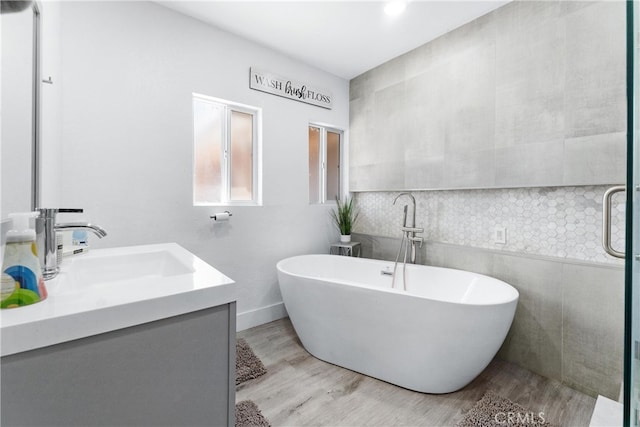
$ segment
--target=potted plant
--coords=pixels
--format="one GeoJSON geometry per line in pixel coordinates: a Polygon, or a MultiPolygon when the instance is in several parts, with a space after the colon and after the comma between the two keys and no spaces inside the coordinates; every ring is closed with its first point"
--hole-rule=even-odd
{"type": "Polygon", "coordinates": [[[334,222],[341,234],[340,242],[347,243],[351,241],[351,235],[352,229],[359,216],[359,212],[354,207],[353,198],[349,198],[342,202],[336,196],[336,210],[332,210],[331,212],[334,222]]]}

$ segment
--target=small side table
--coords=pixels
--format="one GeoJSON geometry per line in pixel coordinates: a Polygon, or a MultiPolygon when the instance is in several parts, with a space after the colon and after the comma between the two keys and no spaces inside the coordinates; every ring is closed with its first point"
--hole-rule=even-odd
{"type": "Polygon", "coordinates": [[[361,242],[353,242],[345,243],[341,242],[337,242],[330,245],[330,254],[349,256],[356,257],[361,257],[361,242]]]}

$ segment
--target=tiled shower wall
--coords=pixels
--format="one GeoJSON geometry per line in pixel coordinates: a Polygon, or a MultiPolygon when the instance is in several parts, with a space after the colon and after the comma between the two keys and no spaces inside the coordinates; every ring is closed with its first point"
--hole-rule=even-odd
{"type": "Polygon", "coordinates": [[[601,185],[623,182],[626,158],[625,1],[572,1],[544,0],[540,1],[513,1],[436,39],[360,75],[350,81],[349,178],[351,191],[388,191],[402,189],[458,189],[601,185]]]}
{"type": "MultiPolygon", "coordinates": [[[[417,202],[416,225],[425,229],[424,240],[534,255],[539,255],[621,265],[622,261],[606,254],[602,247],[602,197],[608,186],[580,186],[574,187],[523,188],[509,189],[423,191],[412,192],[417,202]],[[506,231],[506,244],[495,243],[494,232],[497,227],[504,227],[506,231]]],[[[400,192],[364,192],[355,194],[357,205],[360,211],[360,218],[355,228],[355,232],[385,237],[400,237],[404,204],[409,205],[409,222],[412,214],[411,201],[406,197],[400,198],[394,206],[393,200],[400,192]]],[[[624,251],[624,193],[614,195],[612,214],[612,246],[619,251],[624,251]]]]}

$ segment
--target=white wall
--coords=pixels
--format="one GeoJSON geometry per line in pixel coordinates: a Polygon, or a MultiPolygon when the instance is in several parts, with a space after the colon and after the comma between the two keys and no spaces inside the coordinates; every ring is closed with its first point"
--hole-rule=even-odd
{"type": "Polygon", "coordinates": [[[282,300],[278,289],[275,265],[278,260],[296,254],[328,251],[329,243],[338,237],[331,225],[327,207],[308,205],[307,126],[309,122],[329,123],[346,130],[348,126],[348,82],[290,59],[278,53],[221,31],[152,3],[140,2],[63,2],[61,6],[62,62],[62,194],[60,205],[85,208],[87,217],[107,230],[109,235],[101,241],[92,238],[92,247],[108,247],[176,241],[238,282],[238,328],[242,329],[283,316],[282,300]],[[228,224],[213,224],[208,215],[226,208],[193,207],[192,202],[192,123],[191,94],[195,92],[263,108],[263,207],[230,207],[233,216],[228,224]],[[248,89],[251,66],[329,89],[334,95],[334,110],[327,110],[248,89]]]}

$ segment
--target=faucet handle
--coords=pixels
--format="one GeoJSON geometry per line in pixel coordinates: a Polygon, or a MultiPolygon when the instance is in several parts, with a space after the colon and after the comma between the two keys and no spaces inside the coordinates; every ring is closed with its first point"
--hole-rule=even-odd
{"type": "Polygon", "coordinates": [[[407,232],[418,233],[422,233],[424,232],[424,228],[416,227],[402,227],[402,231],[407,232]]]}
{"type": "Polygon", "coordinates": [[[79,208],[38,208],[36,209],[40,214],[40,218],[51,219],[55,219],[56,213],[83,213],[83,209],[79,208]]]}
{"type": "Polygon", "coordinates": [[[424,240],[422,237],[409,237],[409,240],[413,242],[419,243],[419,247],[422,248],[424,240]]]}

